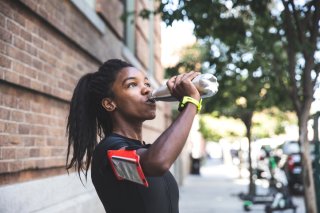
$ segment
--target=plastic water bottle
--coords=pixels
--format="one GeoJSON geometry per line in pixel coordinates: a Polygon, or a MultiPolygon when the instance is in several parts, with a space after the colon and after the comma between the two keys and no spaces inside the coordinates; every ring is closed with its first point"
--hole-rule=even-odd
{"type": "MultiPolygon", "coordinates": [[[[218,87],[219,85],[215,76],[211,74],[207,73],[203,74],[201,74],[195,77],[192,81],[192,82],[195,86],[199,92],[202,98],[206,98],[212,96],[218,92],[218,87]]],[[[154,90],[151,94],[149,98],[152,101],[164,101],[168,102],[179,101],[174,97],[173,97],[166,85],[163,85],[158,88],[154,90]]]]}

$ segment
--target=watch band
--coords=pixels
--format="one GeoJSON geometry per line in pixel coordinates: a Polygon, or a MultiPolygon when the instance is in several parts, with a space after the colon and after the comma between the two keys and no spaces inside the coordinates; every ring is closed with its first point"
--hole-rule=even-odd
{"type": "Polygon", "coordinates": [[[195,99],[188,96],[184,96],[182,100],[179,104],[179,106],[178,110],[181,111],[183,110],[187,103],[190,103],[194,104],[197,108],[197,112],[199,112],[201,110],[202,106],[202,101],[201,97],[199,101],[195,99]]]}

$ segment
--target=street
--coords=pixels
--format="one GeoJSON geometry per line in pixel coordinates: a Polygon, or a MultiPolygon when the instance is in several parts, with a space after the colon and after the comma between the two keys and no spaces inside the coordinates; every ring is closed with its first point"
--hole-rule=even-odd
{"type": "MultiPolygon", "coordinates": [[[[238,170],[235,166],[229,165],[225,165],[219,160],[208,159],[202,167],[200,171],[200,175],[189,175],[185,180],[183,186],[180,187],[180,213],[234,213],[245,212],[243,208],[243,202],[237,195],[242,192],[246,193],[248,189],[248,178],[239,179],[238,170]]],[[[305,213],[303,198],[302,196],[295,197],[293,199],[294,204],[297,205],[297,213],[305,213]]],[[[264,213],[264,205],[253,205],[250,212],[257,213],[264,213]]],[[[294,212],[291,210],[286,210],[280,212],[294,212]]],[[[273,211],[277,213],[281,211],[273,211]]]]}

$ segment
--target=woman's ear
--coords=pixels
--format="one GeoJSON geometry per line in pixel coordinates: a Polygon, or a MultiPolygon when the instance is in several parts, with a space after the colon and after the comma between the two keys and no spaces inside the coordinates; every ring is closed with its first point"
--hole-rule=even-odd
{"type": "Polygon", "coordinates": [[[102,101],[102,106],[109,112],[111,112],[115,110],[116,106],[116,104],[109,98],[104,98],[102,101]]]}

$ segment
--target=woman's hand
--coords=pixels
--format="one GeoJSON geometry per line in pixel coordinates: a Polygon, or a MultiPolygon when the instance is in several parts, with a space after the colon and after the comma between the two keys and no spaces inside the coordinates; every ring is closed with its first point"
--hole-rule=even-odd
{"type": "Polygon", "coordinates": [[[192,71],[187,73],[171,77],[167,82],[167,86],[173,96],[179,100],[181,100],[184,96],[188,96],[193,98],[197,100],[200,100],[200,94],[198,90],[196,88],[192,81],[196,76],[200,74],[201,73],[197,72],[192,71]]]}

